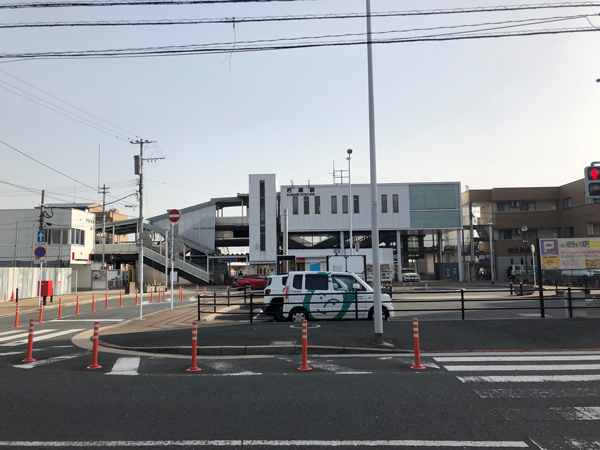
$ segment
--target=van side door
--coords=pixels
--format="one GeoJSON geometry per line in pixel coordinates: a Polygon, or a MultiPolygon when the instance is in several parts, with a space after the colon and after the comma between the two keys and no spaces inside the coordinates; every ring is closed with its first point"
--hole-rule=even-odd
{"type": "Polygon", "coordinates": [[[332,275],[332,283],[334,291],[339,291],[342,301],[333,305],[334,313],[331,318],[336,319],[348,318],[351,319],[356,317],[356,312],[358,309],[358,317],[366,317],[368,311],[371,305],[367,301],[372,300],[372,296],[368,297],[366,290],[353,275],[347,274],[342,274],[338,275],[332,275]],[[359,284],[360,288],[356,293],[353,287],[355,284],[359,284]]]}

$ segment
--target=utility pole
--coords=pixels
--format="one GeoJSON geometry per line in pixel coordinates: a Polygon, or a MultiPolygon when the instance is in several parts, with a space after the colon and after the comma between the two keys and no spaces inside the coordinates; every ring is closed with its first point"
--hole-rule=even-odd
{"type": "Polygon", "coordinates": [[[148,158],[144,159],[144,144],[148,144],[155,141],[151,141],[142,139],[137,139],[139,140],[129,142],[134,145],[139,145],[140,149],[140,153],[139,156],[135,155],[134,160],[135,174],[139,176],[139,210],[138,233],[139,250],[138,261],[138,278],[140,301],[140,319],[143,319],[143,311],[142,307],[143,303],[143,161],[155,161],[159,159],[164,159],[164,157],[158,158],[148,158]]]}
{"type": "Polygon", "coordinates": [[[105,259],[105,244],[106,240],[105,231],[105,215],[106,195],[109,189],[104,183],[102,188],[98,192],[103,194],[102,207],[102,270],[106,270],[105,259]]]}

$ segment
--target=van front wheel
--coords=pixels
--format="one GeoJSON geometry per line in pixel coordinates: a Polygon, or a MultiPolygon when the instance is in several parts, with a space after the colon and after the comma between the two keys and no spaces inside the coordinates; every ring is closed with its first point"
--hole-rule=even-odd
{"type": "Polygon", "coordinates": [[[290,320],[293,322],[298,323],[302,323],[303,319],[308,321],[308,315],[307,311],[301,308],[297,308],[297,309],[292,310],[290,314],[290,320]]]}
{"type": "MultiPolygon", "coordinates": [[[[382,319],[384,320],[388,320],[389,316],[389,314],[388,310],[384,307],[382,307],[382,319]]],[[[371,320],[373,320],[374,316],[374,308],[372,307],[369,311],[368,315],[368,319],[371,320]]]]}

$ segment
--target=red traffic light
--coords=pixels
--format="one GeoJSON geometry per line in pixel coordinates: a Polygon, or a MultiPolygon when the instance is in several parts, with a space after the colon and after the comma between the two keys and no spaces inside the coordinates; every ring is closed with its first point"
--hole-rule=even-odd
{"type": "Polygon", "coordinates": [[[599,180],[600,172],[597,167],[592,166],[590,166],[586,168],[586,180],[599,180]]]}

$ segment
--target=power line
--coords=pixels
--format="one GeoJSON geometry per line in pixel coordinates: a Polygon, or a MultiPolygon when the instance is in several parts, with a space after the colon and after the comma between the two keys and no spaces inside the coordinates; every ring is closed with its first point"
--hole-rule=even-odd
{"type": "Polygon", "coordinates": [[[52,8],[75,7],[89,7],[112,6],[140,6],[163,5],[184,5],[207,4],[247,3],[291,2],[306,1],[317,1],[315,0],[159,0],[155,1],[151,0],[126,0],[122,1],[106,1],[84,2],[48,2],[26,3],[17,3],[0,5],[0,9],[14,9],[37,8],[52,8]]]}

